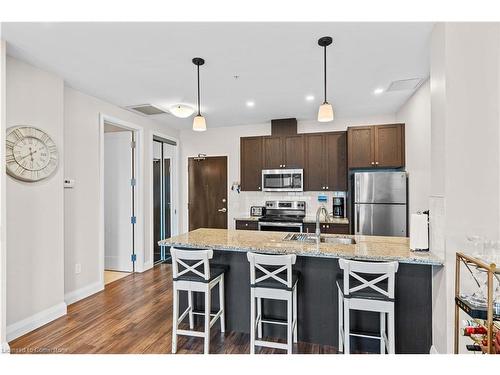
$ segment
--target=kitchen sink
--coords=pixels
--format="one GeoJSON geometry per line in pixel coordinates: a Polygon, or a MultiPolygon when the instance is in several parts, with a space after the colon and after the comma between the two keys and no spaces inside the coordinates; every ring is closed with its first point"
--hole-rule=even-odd
{"type": "MultiPolygon", "coordinates": [[[[317,243],[317,237],[315,234],[303,233],[289,233],[282,239],[285,241],[295,241],[302,242],[317,243]]],[[[324,243],[333,244],[338,244],[347,245],[356,244],[356,241],[352,238],[341,236],[320,236],[320,242],[324,243]]]]}

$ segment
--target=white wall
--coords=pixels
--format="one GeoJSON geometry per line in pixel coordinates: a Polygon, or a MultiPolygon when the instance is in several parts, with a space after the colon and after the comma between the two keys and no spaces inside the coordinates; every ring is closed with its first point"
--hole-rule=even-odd
{"type": "Polygon", "coordinates": [[[141,116],[75,90],[66,86],[64,94],[64,108],[65,176],[76,180],[75,188],[65,190],[65,291],[67,301],[73,301],[94,292],[100,288],[99,245],[99,196],[100,192],[99,181],[99,115],[104,114],[140,126],[144,131],[144,157],[142,166],[144,174],[144,200],[141,204],[144,209],[144,243],[141,250],[146,249],[144,264],[137,265],[138,270],[152,266],[152,206],[151,202],[152,186],[152,131],[178,138],[178,131],[141,116]],[[75,263],[81,263],[81,274],[75,274],[75,263]]]}
{"type": "Polygon", "coordinates": [[[409,175],[409,212],[412,213],[429,209],[431,157],[431,149],[430,145],[431,139],[431,118],[430,83],[427,79],[405,104],[400,109],[396,114],[396,122],[405,123],[405,138],[409,140],[405,145],[406,157],[406,170],[409,175]]]}
{"type": "MultiPolygon", "coordinates": [[[[234,217],[248,216],[250,205],[255,204],[263,204],[265,200],[276,199],[284,195],[275,193],[245,192],[239,194],[231,190],[232,183],[240,181],[239,171],[240,167],[240,148],[239,137],[271,135],[271,123],[214,128],[210,128],[209,119],[207,131],[199,133],[187,129],[180,132],[181,141],[180,182],[182,190],[180,200],[180,218],[181,222],[180,233],[188,231],[188,185],[187,162],[189,157],[196,156],[200,153],[210,156],[228,156],[228,228],[234,228],[234,217]]],[[[321,124],[315,121],[298,121],[298,133],[325,132],[339,130],[346,130],[350,126],[373,124],[394,123],[396,118],[392,113],[387,115],[373,116],[365,118],[345,119],[336,119],[331,123],[321,124]]],[[[288,199],[297,200],[306,200],[308,208],[308,215],[312,214],[317,204],[315,200],[317,193],[307,192],[299,194],[291,193],[284,196],[288,199]]]]}
{"type": "Polygon", "coordinates": [[[63,128],[63,102],[64,84],[61,78],[15,59],[7,57],[7,127],[18,125],[31,125],[41,128],[51,136],[58,148],[60,155],[60,163],[55,173],[47,179],[34,183],[24,183],[7,176],[6,186],[7,202],[7,328],[9,340],[58,316],[65,314],[66,308],[64,301],[64,241],[63,176],[64,165],[63,128]]]}
{"type": "Polygon", "coordinates": [[[456,251],[469,251],[466,236],[476,234],[498,241],[500,232],[500,112],[500,23],[447,23],[437,25],[433,33],[431,47],[432,161],[433,169],[431,187],[441,217],[431,229],[434,239],[442,239],[444,243],[437,243],[438,250],[444,252],[445,269],[435,274],[434,286],[438,316],[434,315],[434,344],[439,352],[453,352],[454,290],[454,264],[456,251]],[[466,213],[463,206],[472,198],[466,213]]]}
{"type": "MultiPolygon", "coordinates": [[[[6,202],[6,188],[5,163],[1,162],[0,165],[0,351],[8,351],[8,347],[6,333],[6,271],[6,202]]],[[[0,27],[0,161],[5,160],[4,156],[5,144],[4,138],[6,126],[6,44],[1,38],[1,25],[0,27]]]]}

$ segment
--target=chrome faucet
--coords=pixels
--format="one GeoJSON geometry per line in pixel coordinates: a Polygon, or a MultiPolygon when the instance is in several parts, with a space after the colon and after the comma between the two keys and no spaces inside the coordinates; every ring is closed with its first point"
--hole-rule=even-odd
{"type": "Polygon", "coordinates": [[[316,214],[316,229],[315,233],[318,239],[320,238],[320,219],[321,213],[323,213],[326,221],[329,221],[329,215],[327,210],[325,206],[321,205],[322,206],[318,207],[316,214]]]}

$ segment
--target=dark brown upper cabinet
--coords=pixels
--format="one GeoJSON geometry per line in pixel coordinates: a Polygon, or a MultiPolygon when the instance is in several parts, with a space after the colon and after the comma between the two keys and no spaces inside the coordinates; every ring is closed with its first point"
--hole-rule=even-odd
{"type": "Polygon", "coordinates": [[[346,132],[332,132],[330,133],[314,133],[304,135],[305,141],[306,160],[304,173],[305,183],[305,190],[312,191],[318,191],[327,190],[325,191],[347,190],[347,137],[346,132]]]}
{"type": "Polygon", "coordinates": [[[283,160],[282,137],[276,137],[271,136],[267,137],[263,137],[263,169],[273,169],[282,168],[283,160]]]}
{"type": "Polygon", "coordinates": [[[327,179],[326,190],[341,191],[347,191],[347,132],[343,131],[342,132],[328,133],[325,136],[327,175],[327,179]]]}
{"type": "Polygon", "coordinates": [[[269,136],[263,137],[263,169],[297,168],[304,168],[304,144],[302,135],[289,135],[287,136],[269,136]]]}
{"type": "Polygon", "coordinates": [[[304,189],[310,191],[316,191],[325,190],[326,183],[325,179],[326,175],[326,161],[324,135],[320,133],[311,133],[304,136],[305,141],[306,159],[304,174],[304,189]]]}
{"type": "Polygon", "coordinates": [[[288,136],[284,136],[282,139],[283,155],[283,168],[300,169],[304,169],[305,162],[304,137],[301,135],[292,135],[288,136]]]}
{"type": "Polygon", "coordinates": [[[405,165],[405,149],[404,126],[403,124],[394,124],[390,125],[381,125],[375,127],[375,152],[376,158],[375,163],[377,167],[401,167],[405,165]]]}
{"type": "Polygon", "coordinates": [[[358,127],[348,128],[348,162],[349,168],[364,168],[373,167],[375,158],[374,139],[374,126],[358,127]]]}
{"type": "Polygon", "coordinates": [[[240,168],[241,190],[244,191],[261,191],[261,180],[263,165],[262,160],[263,162],[263,137],[244,137],[240,138],[240,168]]]}
{"type": "Polygon", "coordinates": [[[405,166],[405,149],[404,124],[390,124],[386,125],[369,126],[351,127],[348,128],[348,168],[397,168],[405,166]]]}

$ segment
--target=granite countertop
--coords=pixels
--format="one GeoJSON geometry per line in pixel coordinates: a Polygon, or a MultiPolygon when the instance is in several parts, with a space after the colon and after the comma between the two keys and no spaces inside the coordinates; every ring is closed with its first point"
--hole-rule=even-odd
{"type": "Polygon", "coordinates": [[[196,230],[160,241],[159,245],[174,245],[186,247],[208,247],[216,250],[239,251],[245,252],[250,251],[257,251],[262,253],[279,254],[296,254],[302,256],[337,258],[341,257],[351,259],[382,261],[397,261],[402,263],[432,265],[441,266],[444,262],[431,252],[412,252],[409,248],[409,239],[405,237],[399,237],[332,235],[323,235],[327,237],[347,237],[355,239],[356,244],[348,245],[325,243],[318,244],[295,241],[283,241],[283,237],[288,233],[279,232],[215,229],[200,228],[196,230]]]}
{"type": "MultiPolygon", "coordinates": [[[[347,218],[330,218],[330,221],[326,221],[323,219],[321,219],[320,223],[325,224],[349,224],[349,219],[347,218]]],[[[234,220],[247,221],[258,221],[260,217],[235,217],[234,220]]],[[[303,221],[305,223],[315,223],[316,221],[315,217],[311,216],[306,216],[303,221]]]]}

